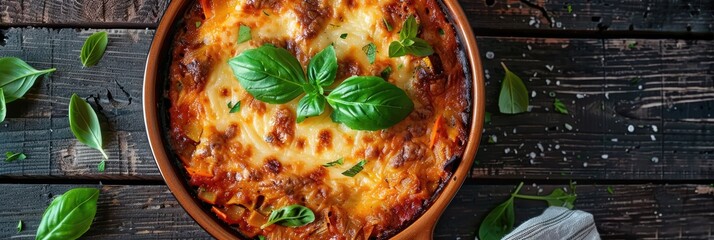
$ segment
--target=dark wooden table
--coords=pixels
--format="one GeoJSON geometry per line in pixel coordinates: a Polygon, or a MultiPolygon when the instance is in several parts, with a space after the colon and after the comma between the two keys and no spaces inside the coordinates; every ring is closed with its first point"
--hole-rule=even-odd
{"type": "MultiPolygon", "coordinates": [[[[712,239],[714,229],[714,196],[710,192],[714,178],[714,0],[668,1],[664,0],[528,1],[483,0],[479,1],[461,1],[475,31],[484,65],[487,89],[487,110],[495,114],[486,129],[472,173],[439,222],[435,234],[438,239],[473,239],[484,215],[503,200],[520,181],[526,182],[525,192],[534,194],[565,186],[571,179],[578,183],[576,208],[593,213],[600,233],[607,239],[712,239]],[[504,62],[523,79],[532,95],[532,112],[513,116],[498,114],[497,98],[503,73],[499,62],[504,62]],[[553,111],[551,92],[567,104],[571,114],[563,115],[553,111]]],[[[33,238],[43,212],[53,196],[77,186],[89,186],[102,188],[94,224],[84,239],[145,239],[167,238],[198,239],[211,238],[182,209],[164,184],[150,152],[143,124],[141,101],[144,65],[150,42],[168,0],[1,0],[0,5],[0,56],[18,56],[37,68],[57,67],[57,72],[38,82],[24,98],[9,105],[8,119],[0,125],[0,151],[25,152],[29,159],[0,166],[0,238],[33,238]],[[93,99],[92,104],[106,119],[111,137],[106,147],[110,156],[104,174],[96,171],[100,153],[76,142],[68,127],[67,106],[71,92],[93,99]],[[78,58],[83,40],[92,33],[101,30],[109,31],[110,41],[106,55],[98,66],[83,70],[78,58]],[[24,220],[26,227],[20,234],[15,231],[18,220],[24,220]]],[[[518,200],[516,204],[518,223],[538,214],[545,208],[544,203],[518,200]]]]}

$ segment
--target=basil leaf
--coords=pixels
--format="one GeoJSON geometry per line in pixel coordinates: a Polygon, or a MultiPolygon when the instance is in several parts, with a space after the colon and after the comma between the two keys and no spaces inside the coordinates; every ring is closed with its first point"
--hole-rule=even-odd
{"type": "Polygon", "coordinates": [[[234,104],[231,102],[228,103],[227,106],[230,110],[229,109],[229,113],[235,113],[240,111],[241,103],[240,101],[239,101],[234,104]]]}
{"type": "Polygon", "coordinates": [[[91,188],[75,188],[55,198],[45,211],[37,231],[36,240],[67,239],[76,239],[83,235],[90,227],[95,216],[97,208],[97,200],[99,196],[99,190],[91,188]]]}
{"type": "Polygon", "coordinates": [[[280,104],[288,102],[294,99],[303,93],[303,87],[306,83],[303,70],[297,59],[284,49],[266,45],[264,45],[258,48],[245,51],[238,56],[231,59],[228,62],[235,76],[243,88],[257,99],[264,102],[274,104],[280,104]]]}
{"type": "Polygon", "coordinates": [[[564,103],[560,101],[560,100],[556,98],[554,101],[553,105],[554,105],[556,111],[563,114],[567,114],[569,113],[567,108],[564,103]]]}
{"type": "Polygon", "coordinates": [[[376,51],[376,46],[374,43],[370,43],[362,47],[363,52],[365,53],[370,64],[372,64],[375,62],[376,58],[376,54],[377,50],[376,51]]]}
{"type": "Polygon", "coordinates": [[[421,57],[432,55],[434,52],[433,48],[424,40],[419,38],[414,38],[409,40],[415,41],[411,45],[406,47],[406,51],[412,54],[413,55],[421,57]]]}
{"type": "Polygon", "coordinates": [[[104,159],[108,159],[108,157],[103,149],[101,127],[96,114],[90,105],[76,94],[72,94],[69,106],[69,122],[71,130],[75,137],[82,143],[90,147],[100,151],[104,158],[104,159]]]}
{"type": "Polygon", "coordinates": [[[104,54],[108,43],[108,39],[107,32],[101,31],[102,32],[97,32],[89,36],[85,41],[81,50],[80,57],[83,66],[88,67],[96,65],[100,61],[104,54]]]}
{"type": "Polygon", "coordinates": [[[391,66],[387,66],[384,70],[381,71],[380,75],[384,80],[388,80],[390,75],[391,75],[392,71],[392,70],[391,66]]]}
{"type": "Polygon", "coordinates": [[[23,227],[23,221],[21,220],[18,221],[17,229],[17,233],[20,233],[23,229],[24,225],[23,227]]]}
{"type": "Polygon", "coordinates": [[[499,109],[501,113],[510,114],[515,114],[519,113],[526,112],[529,104],[528,92],[524,84],[520,78],[509,70],[502,62],[502,65],[505,71],[505,77],[502,83],[501,89],[499,97],[499,109]]]}
{"type": "Polygon", "coordinates": [[[243,43],[248,41],[252,39],[251,33],[251,29],[248,27],[244,25],[240,25],[239,30],[238,43],[243,43]]]}
{"type": "Polygon", "coordinates": [[[357,174],[362,171],[364,166],[367,162],[366,160],[362,160],[349,169],[341,173],[346,176],[353,177],[357,174]]]}
{"type": "Polygon", "coordinates": [[[348,33],[344,33],[340,35],[341,40],[342,39],[346,39],[348,35],[348,33]]]}
{"type": "Polygon", "coordinates": [[[299,101],[297,109],[297,117],[296,119],[297,123],[301,123],[308,117],[319,116],[324,112],[325,106],[325,97],[320,94],[316,94],[307,94],[299,101]]]}
{"type": "Polygon", "coordinates": [[[2,57],[0,60],[0,88],[2,88],[4,92],[4,99],[6,103],[12,102],[24,96],[29,89],[33,86],[37,78],[41,76],[55,71],[57,69],[53,68],[44,70],[37,70],[30,66],[21,59],[13,57],[2,57]]]}
{"type": "Polygon", "coordinates": [[[492,210],[485,218],[481,224],[479,228],[479,240],[499,240],[507,234],[512,231],[515,220],[515,214],[513,204],[513,197],[510,197],[509,199],[492,210]]]}
{"type": "Polygon", "coordinates": [[[545,200],[550,206],[567,207],[565,208],[571,209],[574,207],[574,203],[577,197],[578,196],[574,193],[570,194],[571,193],[566,193],[563,189],[559,188],[555,188],[549,195],[545,196],[545,200]]]}
{"type": "Polygon", "coordinates": [[[310,223],[315,220],[315,216],[313,212],[309,208],[299,205],[295,204],[281,208],[277,210],[272,211],[270,215],[267,223],[263,224],[260,228],[263,229],[273,224],[278,224],[283,226],[292,227],[297,227],[305,225],[310,223]]]}
{"type": "Polygon", "coordinates": [[[392,126],[403,120],[412,112],[414,106],[405,91],[389,83],[378,77],[364,76],[354,76],[347,79],[330,93],[326,98],[328,102],[334,110],[331,115],[332,121],[344,124],[352,129],[359,130],[375,130],[384,129],[392,126]]]}
{"type": "Polygon", "coordinates": [[[0,88],[0,122],[3,122],[6,116],[7,108],[6,110],[6,105],[5,101],[4,92],[2,88],[0,88]]]}
{"type": "Polygon", "coordinates": [[[334,82],[338,67],[337,60],[334,48],[332,45],[330,45],[314,56],[310,61],[308,65],[307,74],[309,81],[317,86],[325,87],[330,85],[334,82]]]}
{"type": "Polygon", "coordinates": [[[26,159],[26,155],[23,153],[6,152],[5,154],[6,156],[5,162],[12,162],[26,159]]]}
{"type": "Polygon", "coordinates": [[[399,36],[401,41],[402,40],[411,38],[415,38],[417,36],[418,30],[419,25],[418,25],[414,16],[410,15],[405,22],[404,22],[399,36]]]}
{"type": "Polygon", "coordinates": [[[396,41],[393,41],[389,46],[389,57],[391,58],[404,56],[407,54],[407,50],[405,46],[400,42],[396,41]]]}
{"type": "Polygon", "coordinates": [[[326,167],[330,167],[339,165],[343,165],[344,161],[343,157],[338,159],[324,164],[322,166],[326,167]]]}

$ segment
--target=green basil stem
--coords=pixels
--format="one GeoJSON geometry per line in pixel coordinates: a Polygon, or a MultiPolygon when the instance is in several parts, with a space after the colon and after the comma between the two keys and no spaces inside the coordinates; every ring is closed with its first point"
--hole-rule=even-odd
{"type": "Polygon", "coordinates": [[[516,190],[510,195],[513,197],[522,196],[518,194],[520,190],[524,184],[523,182],[519,182],[521,183],[517,186],[516,190]]]}
{"type": "Polygon", "coordinates": [[[510,71],[506,66],[504,62],[500,62],[502,66],[506,71],[510,71]]]}

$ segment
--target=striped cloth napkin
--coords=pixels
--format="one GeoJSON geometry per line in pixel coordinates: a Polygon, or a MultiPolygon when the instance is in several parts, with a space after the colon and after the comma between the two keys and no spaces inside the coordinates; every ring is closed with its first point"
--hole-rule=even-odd
{"type": "Polygon", "coordinates": [[[552,240],[564,239],[571,240],[599,240],[600,237],[595,225],[593,217],[590,213],[578,210],[572,210],[562,207],[549,207],[541,215],[528,220],[519,226],[501,240],[545,239],[552,240]]]}

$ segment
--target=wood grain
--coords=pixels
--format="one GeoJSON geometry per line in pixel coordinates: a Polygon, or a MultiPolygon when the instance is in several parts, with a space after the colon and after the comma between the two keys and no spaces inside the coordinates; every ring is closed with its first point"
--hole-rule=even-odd
{"type": "MultiPolygon", "coordinates": [[[[487,110],[494,114],[492,123],[487,124],[472,178],[591,179],[711,179],[714,175],[710,158],[714,152],[710,108],[714,97],[713,70],[714,42],[708,41],[657,40],[615,40],[478,37],[486,77],[487,110]],[[531,94],[531,113],[510,116],[498,113],[497,100],[503,73],[501,61],[524,80],[531,94]],[[566,104],[571,114],[563,115],[553,111],[551,93],[566,104]],[[494,144],[488,141],[491,136],[496,136],[494,144]]],[[[75,178],[152,177],[158,178],[159,173],[155,165],[145,136],[140,102],[145,57],[154,30],[110,30],[109,51],[97,67],[82,68],[78,56],[83,40],[95,30],[76,31],[69,29],[54,30],[13,28],[6,32],[6,45],[0,48],[0,54],[21,57],[37,68],[57,67],[59,71],[37,83],[24,100],[10,104],[8,119],[0,127],[1,150],[28,153],[28,160],[5,165],[0,171],[3,176],[71,176],[75,178]],[[105,147],[111,158],[103,175],[94,170],[101,157],[98,152],[76,142],[68,127],[66,108],[69,96],[74,92],[87,98],[105,120],[108,140],[105,147]]]]}
{"type": "MultiPolygon", "coordinates": [[[[614,185],[612,195],[606,191],[608,186],[586,185],[577,186],[578,199],[575,204],[576,208],[593,214],[600,234],[607,239],[654,239],[658,237],[664,239],[679,238],[702,239],[711,238],[710,230],[714,225],[714,195],[695,192],[699,186],[700,191],[711,187],[691,185],[614,185]]],[[[208,235],[189,217],[176,201],[165,186],[91,185],[86,187],[101,187],[101,193],[98,203],[98,211],[91,229],[84,235],[85,239],[175,239],[211,239],[208,235]]],[[[79,185],[49,185],[3,184],[0,199],[4,204],[0,205],[0,238],[30,238],[34,235],[44,210],[51,198],[79,185]],[[26,229],[22,232],[16,233],[17,220],[23,220],[26,229]]],[[[473,239],[483,217],[494,207],[506,199],[515,186],[507,185],[464,185],[440,219],[435,232],[435,239],[473,239]]],[[[544,203],[536,201],[517,200],[515,204],[517,224],[541,213],[547,207],[544,203]]],[[[542,189],[541,194],[549,193],[552,189],[564,186],[552,185],[534,186],[527,183],[521,193],[536,194],[542,189]]]]}
{"type": "Polygon", "coordinates": [[[3,203],[0,207],[0,238],[5,239],[15,238],[28,239],[33,239],[45,208],[49,205],[53,197],[59,195],[72,188],[79,187],[86,187],[101,188],[95,219],[89,231],[84,235],[83,239],[144,239],[212,239],[204,230],[193,221],[173,197],[166,186],[141,186],[119,185],[108,186],[86,185],[54,185],[40,184],[34,185],[12,184],[5,184],[0,195],[0,199],[3,203]],[[25,229],[18,234],[16,228],[18,220],[24,221],[25,229]]]}
{"type": "MultiPolygon", "coordinates": [[[[684,185],[647,185],[614,185],[610,186],[586,185],[578,185],[576,189],[578,195],[574,208],[593,214],[599,232],[603,239],[712,239],[711,230],[714,226],[714,194],[698,194],[696,190],[709,189],[709,186],[684,185]],[[608,193],[607,187],[612,187],[613,194],[608,193]]],[[[491,209],[507,199],[510,192],[514,190],[515,186],[503,185],[499,186],[489,185],[465,185],[460,190],[445,212],[436,228],[435,239],[472,239],[476,236],[480,222],[491,209]]],[[[516,225],[538,215],[546,208],[546,204],[539,201],[515,200],[516,225]]],[[[542,185],[534,186],[526,183],[521,193],[546,195],[558,185],[542,185]]]]}
{"type": "Polygon", "coordinates": [[[96,30],[87,30],[77,31],[70,29],[51,30],[45,29],[21,29],[13,28],[5,33],[5,45],[0,48],[0,55],[20,57],[36,68],[41,69],[53,67],[58,69],[55,73],[38,81],[32,89],[23,99],[7,105],[9,112],[7,118],[0,127],[0,150],[26,153],[28,159],[5,165],[0,171],[4,175],[97,175],[96,166],[101,160],[101,153],[76,141],[69,128],[67,116],[69,98],[73,92],[88,100],[94,107],[104,125],[105,147],[110,158],[106,165],[106,174],[135,175],[159,175],[152,157],[144,129],[141,103],[143,72],[148,47],[153,35],[153,31],[145,30],[109,30],[109,44],[105,55],[98,65],[90,68],[83,68],[79,59],[79,53],[84,40],[96,30]]]}
{"type": "Polygon", "coordinates": [[[484,70],[487,76],[487,110],[494,114],[492,123],[486,125],[473,176],[493,178],[578,179],[709,179],[713,178],[711,155],[714,151],[711,135],[712,127],[709,110],[714,101],[713,68],[714,41],[649,40],[584,40],[562,39],[508,39],[479,37],[482,57],[493,53],[493,59],[484,58],[484,70]],[[498,113],[497,99],[503,73],[499,62],[504,62],[523,79],[530,92],[536,95],[531,98],[532,112],[511,116],[498,113]],[[566,115],[553,112],[551,92],[568,106],[570,113],[566,115]],[[495,143],[488,142],[495,135],[495,143]],[[572,126],[569,131],[564,124],[572,126]]]}
{"type": "Polygon", "coordinates": [[[61,0],[57,1],[39,0],[8,0],[0,2],[0,25],[10,25],[14,26],[31,25],[80,25],[87,26],[93,24],[98,24],[102,25],[111,24],[126,25],[126,23],[139,23],[138,27],[144,25],[155,25],[158,21],[165,10],[169,1],[165,0],[136,0],[132,1],[118,0],[61,0]]]}
{"type": "MultiPolygon", "coordinates": [[[[672,1],[662,0],[651,0],[644,2],[631,0],[621,1],[610,0],[600,1],[555,1],[533,0],[460,0],[461,4],[477,34],[487,32],[491,34],[518,34],[519,30],[553,30],[565,32],[578,31],[596,32],[606,30],[622,30],[636,32],[653,32],[712,33],[714,18],[714,4],[705,0],[672,1]],[[570,5],[571,12],[567,11],[570,5]]],[[[155,28],[160,17],[168,4],[168,0],[147,0],[131,1],[111,0],[107,1],[93,0],[70,1],[66,0],[57,1],[39,0],[7,0],[0,3],[0,26],[57,26],[61,27],[76,26],[88,27],[129,26],[137,28],[155,28]]]]}

